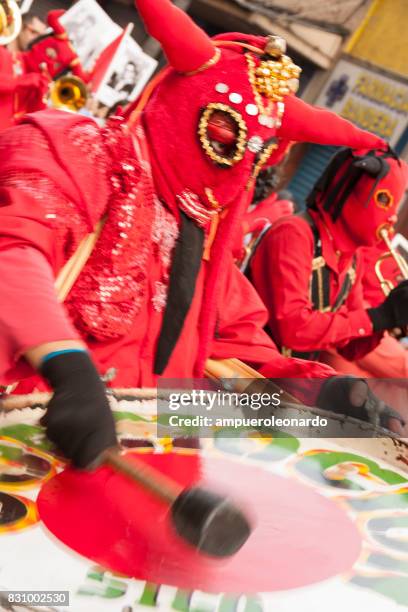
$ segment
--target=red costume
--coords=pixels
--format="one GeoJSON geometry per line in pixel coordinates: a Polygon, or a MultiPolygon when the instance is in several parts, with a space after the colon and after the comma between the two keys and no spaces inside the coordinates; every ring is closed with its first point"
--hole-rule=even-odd
{"type": "Polygon", "coordinates": [[[333,373],[327,366],[282,357],[263,329],[267,312],[252,287],[234,266],[231,257],[232,241],[258,172],[293,139],[371,147],[386,147],[381,140],[328,112],[311,107],[289,94],[289,88],[275,87],[273,79],[261,78],[257,71],[283,70],[289,65],[293,75],[297,73],[288,57],[276,52],[275,41],[240,34],[224,35],[214,43],[181,11],[166,0],[138,0],[139,10],[151,34],[160,40],[171,65],[160,78],[142,112],[132,107],[125,120],[113,118],[102,131],[91,120],[51,110],[28,117],[23,124],[4,133],[0,139],[1,230],[0,283],[3,296],[0,315],[0,368],[9,383],[23,376],[24,362],[14,363],[28,348],[56,340],[84,337],[102,373],[113,366],[117,370],[114,386],[154,385],[158,375],[177,377],[202,376],[207,357],[237,357],[261,367],[267,376],[325,377],[333,373]],[[96,246],[63,307],[59,305],[53,288],[54,278],[83,238],[104,214],[107,220],[96,246]],[[330,127],[319,122],[322,116],[330,127]],[[263,54],[272,52],[268,61],[263,54]]]}
{"type": "Polygon", "coordinates": [[[69,40],[68,35],[64,28],[58,20],[66,11],[59,9],[48,12],[47,22],[52,31],[40,37],[31,43],[30,48],[27,52],[23,52],[22,55],[25,66],[26,72],[43,72],[54,80],[67,71],[87,82],[89,75],[82,68],[78,57],[69,40]]]}
{"type": "Polygon", "coordinates": [[[355,360],[373,350],[381,338],[382,332],[374,333],[372,322],[367,312],[363,294],[362,280],[364,269],[358,249],[361,245],[374,244],[380,240],[378,233],[379,228],[393,223],[396,209],[404,191],[408,175],[406,164],[387,156],[388,171],[386,175],[377,179],[367,174],[360,176],[356,183],[352,152],[341,153],[337,157],[345,154],[345,162],[340,164],[340,169],[333,170],[336,158],[320,180],[311,197],[308,215],[288,217],[277,222],[267,233],[259,245],[251,261],[251,278],[269,312],[268,326],[274,339],[284,351],[307,352],[335,349],[348,360],[355,360]],[[350,184],[346,172],[350,167],[354,175],[350,173],[350,184]],[[340,203],[343,189],[344,201],[340,203]],[[388,199],[381,202],[382,195],[388,199]]]}
{"type": "Polygon", "coordinates": [[[48,87],[48,78],[39,73],[32,73],[26,74],[23,59],[19,53],[12,53],[2,46],[0,48],[0,131],[5,129],[10,126],[25,114],[45,108],[44,98],[48,87]]]}
{"type": "Polygon", "coordinates": [[[48,14],[47,21],[53,32],[42,37],[27,51],[12,53],[7,49],[0,46],[0,131],[15,124],[25,115],[46,108],[47,104],[47,94],[51,77],[54,78],[67,69],[77,76],[84,80],[88,78],[80,66],[78,57],[70,44],[65,30],[59,23],[58,19],[64,11],[52,11],[48,14]]]}

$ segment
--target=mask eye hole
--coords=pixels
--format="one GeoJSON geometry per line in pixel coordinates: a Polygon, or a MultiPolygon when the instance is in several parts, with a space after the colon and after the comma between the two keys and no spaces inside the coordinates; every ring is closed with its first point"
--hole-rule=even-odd
{"type": "Polygon", "coordinates": [[[375,194],[374,199],[377,206],[384,209],[388,209],[392,206],[394,202],[394,198],[390,191],[382,189],[383,190],[378,190],[375,194]]]}
{"type": "Polygon", "coordinates": [[[247,142],[247,126],[241,115],[235,110],[224,104],[212,103],[207,106],[203,111],[200,118],[198,132],[200,142],[206,154],[216,163],[223,166],[231,166],[240,161],[244,156],[247,142]]]}

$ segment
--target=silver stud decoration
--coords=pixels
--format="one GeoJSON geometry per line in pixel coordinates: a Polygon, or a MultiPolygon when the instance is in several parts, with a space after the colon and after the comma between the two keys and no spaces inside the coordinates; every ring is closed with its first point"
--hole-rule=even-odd
{"type": "Polygon", "coordinates": [[[245,109],[247,114],[251,116],[256,116],[258,113],[258,107],[254,104],[247,104],[245,109]]]}
{"type": "Polygon", "coordinates": [[[233,92],[229,96],[230,103],[231,102],[235,104],[238,104],[242,103],[243,99],[241,94],[233,92]]]}
{"type": "Polygon", "coordinates": [[[259,136],[254,135],[250,138],[248,142],[248,149],[253,153],[258,153],[263,149],[264,143],[263,139],[259,136]]]}
{"type": "Polygon", "coordinates": [[[258,117],[258,121],[260,125],[270,128],[272,128],[275,126],[275,122],[274,118],[266,115],[261,115],[258,117]]]}
{"type": "Polygon", "coordinates": [[[215,90],[219,93],[223,94],[228,93],[229,89],[229,87],[227,84],[223,83],[220,82],[215,85],[215,90]]]}

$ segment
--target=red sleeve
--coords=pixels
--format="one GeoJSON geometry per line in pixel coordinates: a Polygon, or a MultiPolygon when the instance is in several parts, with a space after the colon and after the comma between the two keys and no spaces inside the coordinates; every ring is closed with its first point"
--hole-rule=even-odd
{"type": "Polygon", "coordinates": [[[283,357],[269,336],[263,329],[267,319],[267,313],[261,300],[250,283],[231,261],[231,269],[228,275],[221,302],[216,337],[213,343],[211,357],[217,359],[222,359],[234,357],[258,367],[262,366],[260,370],[264,375],[270,378],[289,378],[293,377],[306,378],[325,378],[335,373],[329,366],[314,362],[283,357]]]}
{"type": "Polygon", "coordinates": [[[44,136],[35,127],[23,125],[3,132],[0,137],[0,296],[0,375],[13,366],[16,358],[28,348],[47,342],[77,338],[78,334],[69,322],[65,309],[58,301],[54,288],[54,280],[59,269],[75,249],[82,236],[88,232],[85,213],[79,211],[78,201],[69,200],[61,184],[70,182],[63,168],[56,160],[44,136]]]}
{"type": "Polygon", "coordinates": [[[269,310],[269,324],[273,336],[279,345],[299,351],[322,350],[343,346],[353,339],[372,335],[372,324],[362,303],[351,308],[345,304],[335,313],[324,313],[314,310],[309,293],[313,254],[313,235],[307,223],[302,219],[291,217],[280,222],[271,229],[260,244],[251,263],[251,275],[254,285],[269,310]]]}
{"type": "MultiPolygon", "coordinates": [[[[358,365],[369,372],[372,377],[379,378],[384,378],[401,379],[400,381],[405,387],[408,376],[408,351],[406,351],[400,342],[386,333],[376,348],[371,352],[358,361],[358,365]]],[[[397,379],[394,384],[400,384],[397,379]]]]}
{"type": "Polygon", "coordinates": [[[54,289],[54,277],[51,267],[42,253],[35,248],[27,246],[17,246],[0,251],[0,294],[2,295],[0,311],[0,375],[9,370],[18,357],[29,348],[51,341],[73,339],[78,338],[78,334],[70,323],[64,308],[59,304],[54,289]]]}
{"type": "MultiPolygon", "coordinates": [[[[371,335],[354,339],[342,347],[337,347],[337,352],[342,356],[349,361],[354,361],[363,357],[372,351],[377,347],[383,336],[383,332],[373,332],[371,335]]],[[[363,290],[362,278],[365,273],[365,266],[361,257],[358,257],[356,280],[347,300],[346,304],[347,308],[351,311],[365,310],[365,300],[363,290]]]]}

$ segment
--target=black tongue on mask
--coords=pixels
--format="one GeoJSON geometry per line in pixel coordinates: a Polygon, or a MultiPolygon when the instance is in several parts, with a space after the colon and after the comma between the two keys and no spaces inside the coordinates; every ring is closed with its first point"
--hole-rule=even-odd
{"type": "Polygon", "coordinates": [[[197,279],[201,264],[204,244],[204,231],[180,210],[181,220],[179,237],[176,243],[170,275],[167,301],[155,356],[154,373],[160,376],[165,369],[176,344],[179,338],[194,295],[197,279]]]}

